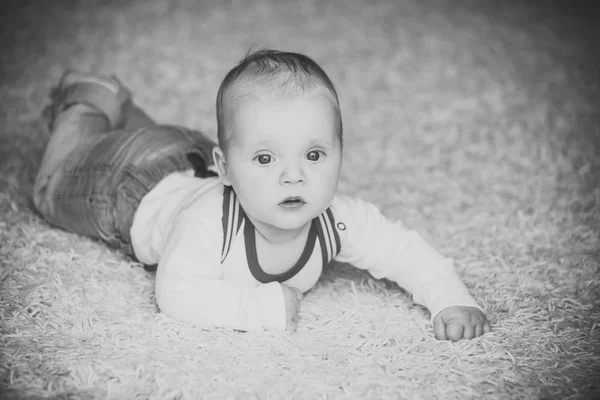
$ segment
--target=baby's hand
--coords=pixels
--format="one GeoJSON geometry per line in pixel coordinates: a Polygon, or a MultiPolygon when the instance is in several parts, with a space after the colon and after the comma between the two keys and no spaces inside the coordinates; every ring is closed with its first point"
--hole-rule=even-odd
{"type": "Polygon", "coordinates": [[[295,331],[297,327],[297,320],[301,302],[303,295],[301,291],[295,288],[288,286],[282,283],[281,286],[283,291],[286,313],[286,330],[295,331]]]}
{"type": "Polygon", "coordinates": [[[482,335],[491,331],[490,325],[483,313],[478,309],[474,307],[452,306],[444,309],[435,316],[433,322],[435,337],[439,340],[448,340],[457,341],[461,339],[471,339],[482,335]]]}

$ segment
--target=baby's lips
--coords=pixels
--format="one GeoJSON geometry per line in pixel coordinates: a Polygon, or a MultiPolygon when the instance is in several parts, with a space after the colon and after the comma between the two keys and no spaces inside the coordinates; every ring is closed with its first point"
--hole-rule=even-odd
{"type": "Polygon", "coordinates": [[[304,204],[306,203],[301,197],[297,197],[295,196],[293,197],[289,197],[285,199],[281,202],[278,204],[282,205],[287,203],[296,202],[300,202],[304,204]]]}

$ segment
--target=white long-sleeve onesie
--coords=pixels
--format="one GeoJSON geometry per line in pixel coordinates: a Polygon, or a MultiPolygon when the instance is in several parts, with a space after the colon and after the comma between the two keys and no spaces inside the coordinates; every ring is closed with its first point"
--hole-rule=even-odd
{"type": "Polygon", "coordinates": [[[427,307],[433,316],[448,306],[470,306],[479,308],[456,272],[452,260],[443,257],[417,233],[406,229],[401,222],[391,223],[373,204],[338,194],[328,209],[313,221],[303,253],[291,270],[278,275],[271,275],[262,270],[257,260],[253,226],[245,216],[232,189],[223,185],[218,178],[196,179],[191,171],[171,173],[143,198],[136,212],[131,231],[133,248],[138,259],[145,264],[158,264],[156,283],[156,299],[162,311],[173,318],[204,326],[229,327],[242,330],[285,329],[286,321],[284,300],[280,282],[305,292],[316,283],[324,266],[333,259],[367,270],[376,278],[386,278],[395,282],[412,294],[414,301],[427,307]]]}

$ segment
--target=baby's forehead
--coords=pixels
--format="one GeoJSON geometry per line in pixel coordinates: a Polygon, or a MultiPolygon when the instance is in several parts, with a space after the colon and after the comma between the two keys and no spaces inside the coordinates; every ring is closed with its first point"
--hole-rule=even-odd
{"type": "Polygon", "coordinates": [[[337,136],[339,136],[337,120],[334,108],[329,103],[327,99],[321,98],[303,98],[294,100],[248,101],[237,110],[230,127],[231,139],[241,144],[246,143],[256,144],[261,142],[265,144],[269,143],[276,144],[283,141],[293,142],[302,146],[308,143],[325,145],[330,142],[335,142],[337,136]]]}
{"type": "Polygon", "coordinates": [[[274,124],[278,121],[283,124],[294,123],[301,125],[318,124],[323,124],[328,125],[337,119],[338,113],[334,104],[331,103],[327,97],[319,94],[279,98],[249,98],[237,105],[230,115],[235,124],[246,123],[250,123],[258,125],[270,125],[274,124]]]}
{"type": "Polygon", "coordinates": [[[238,144],[243,142],[254,141],[261,132],[256,130],[264,128],[272,132],[279,130],[291,131],[289,125],[307,126],[307,130],[315,131],[324,136],[326,140],[336,140],[335,136],[341,137],[340,113],[335,100],[325,88],[317,88],[294,92],[273,92],[264,87],[253,85],[238,92],[236,96],[231,96],[225,115],[225,122],[229,140],[238,144]],[[246,138],[237,137],[241,135],[246,138]]]}
{"type": "Polygon", "coordinates": [[[313,91],[309,92],[283,96],[260,92],[249,93],[231,102],[229,112],[230,120],[242,111],[246,111],[249,109],[259,110],[267,113],[271,111],[276,112],[284,109],[290,112],[315,111],[330,111],[334,114],[339,113],[335,103],[324,91],[313,91]],[[310,109],[305,108],[307,104],[313,105],[310,109]]]}

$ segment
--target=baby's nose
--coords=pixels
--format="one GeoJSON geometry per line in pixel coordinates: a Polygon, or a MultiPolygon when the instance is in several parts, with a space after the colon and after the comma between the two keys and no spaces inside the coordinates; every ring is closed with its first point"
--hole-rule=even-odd
{"type": "Polygon", "coordinates": [[[303,171],[301,167],[295,164],[288,164],[284,170],[281,177],[281,184],[293,184],[300,183],[304,182],[305,178],[303,171]]]}

